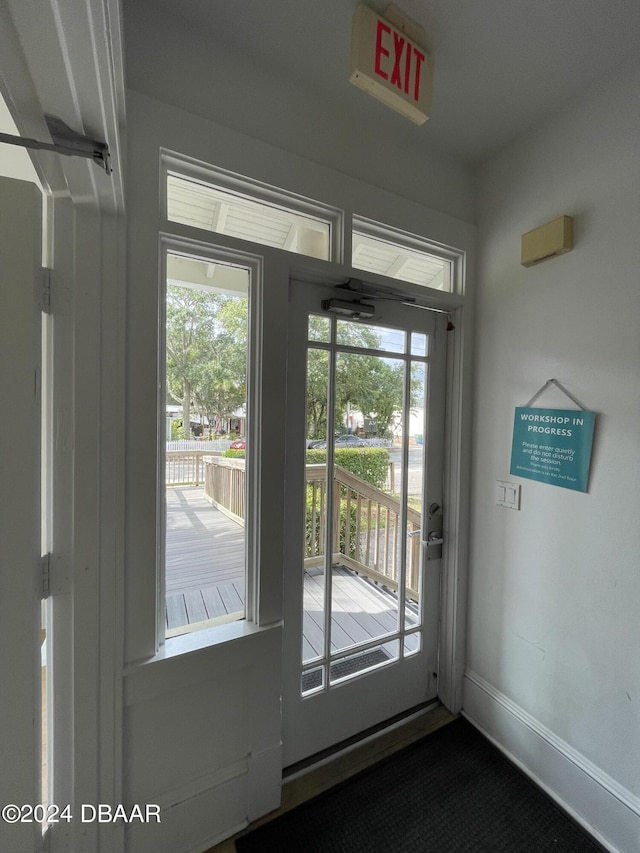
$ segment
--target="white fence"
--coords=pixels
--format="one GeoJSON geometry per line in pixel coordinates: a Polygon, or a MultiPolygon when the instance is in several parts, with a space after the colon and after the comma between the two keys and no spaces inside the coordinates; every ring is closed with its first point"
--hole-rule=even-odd
{"type": "Polygon", "coordinates": [[[223,451],[229,448],[232,442],[232,439],[204,440],[190,440],[186,440],[170,441],[166,442],[166,452],[175,452],[179,451],[186,452],[214,452],[223,451]]]}
{"type": "MultiPolygon", "coordinates": [[[[166,485],[203,484],[205,479],[204,458],[208,456],[218,456],[230,447],[232,440],[185,440],[166,442],[166,485]]],[[[392,443],[381,439],[370,439],[366,442],[369,447],[381,446],[389,447],[392,443]]],[[[394,473],[394,465],[391,461],[389,468],[389,488],[393,492],[395,488],[394,473]]]]}

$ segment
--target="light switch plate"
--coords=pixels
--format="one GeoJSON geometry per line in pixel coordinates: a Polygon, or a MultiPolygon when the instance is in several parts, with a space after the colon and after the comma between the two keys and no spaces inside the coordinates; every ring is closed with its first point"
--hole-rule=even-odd
{"type": "Polygon", "coordinates": [[[520,504],[521,488],[520,484],[498,480],[496,483],[496,505],[501,506],[517,510],[520,510],[520,504]]]}

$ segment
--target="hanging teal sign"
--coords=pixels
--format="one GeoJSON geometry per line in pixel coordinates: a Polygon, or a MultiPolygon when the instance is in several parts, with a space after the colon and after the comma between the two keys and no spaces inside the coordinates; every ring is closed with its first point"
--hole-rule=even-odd
{"type": "Polygon", "coordinates": [[[517,476],[583,492],[587,491],[596,412],[572,409],[569,410],[517,407],[515,413],[510,473],[517,476]]]}

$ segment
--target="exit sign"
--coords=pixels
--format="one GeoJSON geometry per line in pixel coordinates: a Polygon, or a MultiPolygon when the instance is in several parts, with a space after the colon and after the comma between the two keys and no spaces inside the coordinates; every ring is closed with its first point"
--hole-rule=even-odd
{"type": "Polygon", "coordinates": [[[432,91],[433,63],[427,51],[409,38],[405,32],[393,22],[378,15],[362,4],[354,13],[352,31],[352,70],[350,81],[420,126],[429,118],[432,91]]]}

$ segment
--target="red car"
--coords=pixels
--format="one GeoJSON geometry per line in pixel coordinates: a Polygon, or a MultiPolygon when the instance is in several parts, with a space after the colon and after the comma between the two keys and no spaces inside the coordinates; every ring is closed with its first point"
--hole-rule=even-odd
{"type": "Polygon", "coordinates": [[[239,438],[232,442],[229,449],[234,450],[246,450],[246,438],[239,438]]]}

